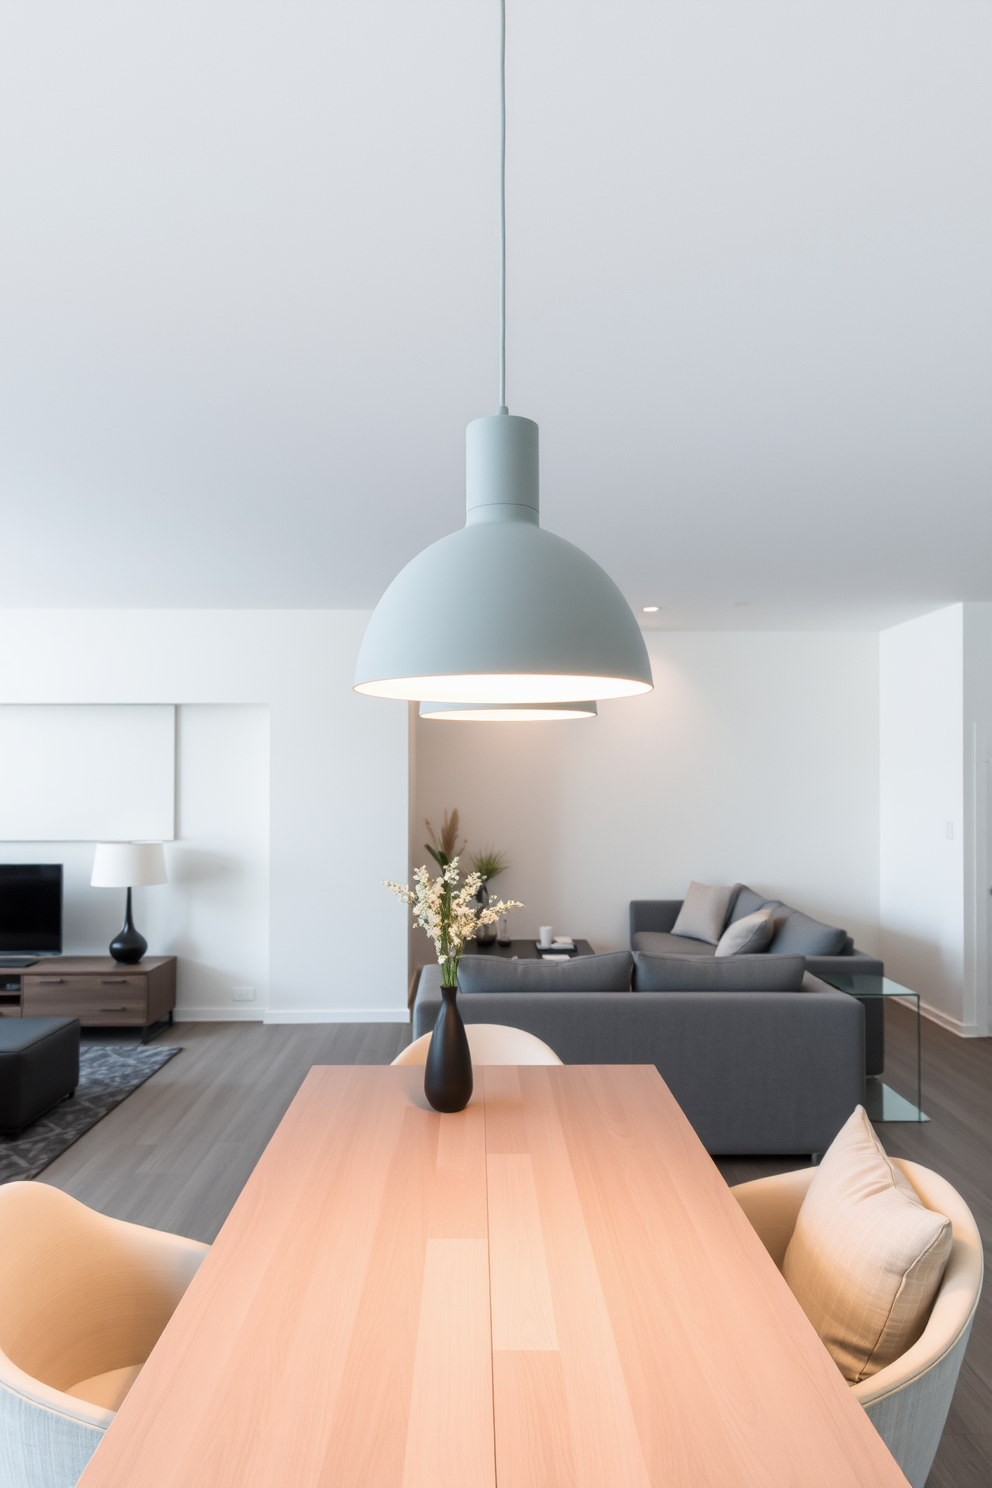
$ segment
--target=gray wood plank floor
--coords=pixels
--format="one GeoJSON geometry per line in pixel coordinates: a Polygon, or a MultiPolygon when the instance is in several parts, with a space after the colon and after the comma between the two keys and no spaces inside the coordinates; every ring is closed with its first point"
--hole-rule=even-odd
{"type": "MultiPolygon", "coordinates": [[[[388,1064],[411,1039],[408,1024],[278,1025],[247,1023],[181,1024],[164,1031],[153,1042],[182,1048],[182,1052],[50,1165],[40,1177],[101,1211],[122,1219],[212,1242],[310,1067],[315,1064],[388,1064]]],[[[104,1041],[122,1043],[120,1030],[104,1041]]]]}
{"type": "MultiPolygon", "coordinates": [[[[311,1064],[387,1064],[411,1038],[408,1024],[272,1026],[232,1024],[180,1024],[158,1036],[157,1043],[182,1045],[183,1051],[40,1175],[95,1208],[121,1218],[212,1242],[311,1064]]],[[[936,1169],[958,1188],[972,1208],[986,1242],[987,1262],[992,1229],[992,1039],[962,1040],[931,1023],[924,1022],[924,1106],[932,1120],[926,1125],[885,1124],[879,1132],[888,1150],[936,1169]]],[[[988,1488],[992,1483],[992,1282],[980,1307],[949,1420],[927,1488],[988,1488]]],[[[914,1019],[905,1009],[887,1006],[887,1081],[908,1096],[914,1091],[914,1019]]],[[[720,1159],[718,1165],[730,1184],[803,1165],[801,1159],[720,1159]]],[[[120,1043],[120,1033],[103,1037],[120,1043]]]]}

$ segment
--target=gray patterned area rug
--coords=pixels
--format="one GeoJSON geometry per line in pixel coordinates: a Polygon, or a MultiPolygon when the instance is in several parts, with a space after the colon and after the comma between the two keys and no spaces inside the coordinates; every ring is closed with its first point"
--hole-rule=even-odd
{"type": "Polygon", "coordinates": [[[18,1135],[0,1138],[0,1182],[33,1178],[180,1051],[180,1047],[83,1045],[80,1051],[80,1079],[74,1097],[63,1101],[18,1135]]]}

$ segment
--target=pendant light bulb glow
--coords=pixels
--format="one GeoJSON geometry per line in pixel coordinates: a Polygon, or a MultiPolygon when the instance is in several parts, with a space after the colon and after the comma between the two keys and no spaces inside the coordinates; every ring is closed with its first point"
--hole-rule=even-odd
{"type": "Polygon", "coordinates": [[[446,702],[421,702],[419,712],[421,718],[443,721],[514,723],[552,722],[595,718],[598,713],[597,703],[593,701],[562,703],[512,704],[455,703],[446,702]]]}
{"type": "Polygon", "coordinates": [[[373,696],[454,704],[588,704],[583,700],[630,696],[650,691],[654,684],[641,630],[619,589],[602,568],[577,547],[539,526],[538,425],[529,419],[509,415],[505,401],[505,2],[501,0],[500,102],[501,106],[500,193],[500,408],[498,414],[473,420],[466,431],[466,522],[464,528],[436,542],[408,563],[381,597],[365,632],[356,669],[355,691],[373,696]]]}

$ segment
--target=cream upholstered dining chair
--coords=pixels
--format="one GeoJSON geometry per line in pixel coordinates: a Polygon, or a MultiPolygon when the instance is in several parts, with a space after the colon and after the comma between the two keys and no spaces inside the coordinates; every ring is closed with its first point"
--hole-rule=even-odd
{"type": "Polygon", "coordinates": [[[106,1217],[45,1183],[16,1181],[0,1186],[0,1482],[7,1488],[69,1488],[75,1484],[210,1247],[198,1242],[106,1217]]]}
{"type": "MultiPolygon", "coordinates": [[[[892,1158],[908,1179],[926,1207],[948,1216],[952,1225],[952,1251],[927,1324],[918,1341],[892,1363],[851,1387],[913,1488],[923,1488],[939,1445],[982,1288],[983,1258],[981,1238],[970,1210],[956,1190],[936,1173],[913,1162],[892,1158]]],[[[802,1202],[816,1169],[810,1168],[737,1185],[732,1191],[777,1266],[781,1269],[802,1202]]]]}
{"type": "MultiPolygon", "coordinates": [[[[466,1030],[473,1064],[481,1065],[561,1065],[562,1061],[548,1045],[531,1033],[514,1027],[488,1024],[466,1024],[466,1030]]],[[[425,1065],[432,1035],[428,1033],[415,1040],[392,1061],[393,1065],[425,1065]]]]}

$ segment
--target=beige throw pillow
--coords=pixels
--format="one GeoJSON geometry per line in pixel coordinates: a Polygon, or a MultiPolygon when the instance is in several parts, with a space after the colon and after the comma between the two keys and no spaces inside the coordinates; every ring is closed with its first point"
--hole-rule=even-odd
{"type": "Polygon", "coordinates": [[[952,1240],[950,1220],[926,1208],[904,1175],[889,1161],[863,1109],[859,1105],[831,1144],[807,1190],[783,1264],[784,1277],[846,1379],[854,1384],[874,1374],[904,1353],[923,1332],[950,1253],[952,1240]]]}
{"type": "Polygon", "coordinates": [[[671,934],[695,939],[716,945],[720,939],[734,899],[740,886],[713,887],[691,881],[671,934]]]}
{"type": "Polygon", "coordinates": [[[770,943],[775,930],[774,910],[770,908],[756,911],[729,925],[720,938],[714,956],[721,957],[759,953],[766,950],[770,943]]]}

